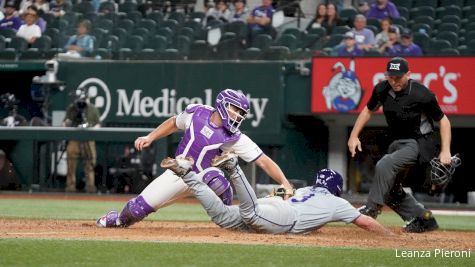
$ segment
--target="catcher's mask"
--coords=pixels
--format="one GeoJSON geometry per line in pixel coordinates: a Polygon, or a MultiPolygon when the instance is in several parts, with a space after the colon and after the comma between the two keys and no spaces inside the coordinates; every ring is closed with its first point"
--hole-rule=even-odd
{"type": "Polygon", "coordinates": [[[325,188],[331,193],[336,196],[340,196],[342,191],[343,185],[343,179],[341,175],[337,172],[331,169],[323,169],[319,171],[318,171],[315,176],[316,180],[315,183],[315,187],[321,187],[325,188]]]}
{"type": "Polygon", "coordinates": [[[451,164],[447,165],[442,164],[438,158],[434,158],[430,161],[431,169],[431,182],[433,185],[440,186],[445,186],[451,179],[451,178],[455,171],[455,168],[461,165],[461,160],[458,153],[451,157],[451,164]]]}

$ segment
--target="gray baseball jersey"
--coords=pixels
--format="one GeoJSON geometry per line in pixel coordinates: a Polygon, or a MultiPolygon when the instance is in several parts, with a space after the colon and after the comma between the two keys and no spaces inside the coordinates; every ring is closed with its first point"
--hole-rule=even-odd
{"type": "Polygon", "coordinates": [[[231,206],[224,205],[211,189],[203,183],[200,176],[191,172],[182,178],[215,223],[224,228],[252,230],[259,232],[278,234],[285,233],[302,233],[317,229],[330,222],[337,221],[352,222],[361,215],[348,201],[333,195],[325,188],[315,187],[307,187],[297,190],[295,196],[287,200],[277,197],[272,197],[257,199],[256,195],[241,169],[237,166],[236,171],[229,176],[234,185],[240,204],[231,206]]]}

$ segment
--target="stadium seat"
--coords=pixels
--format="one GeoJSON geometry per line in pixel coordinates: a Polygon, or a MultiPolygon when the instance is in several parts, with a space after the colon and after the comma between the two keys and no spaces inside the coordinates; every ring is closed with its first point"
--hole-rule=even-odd
{"type": "Polygon", "coordinates": [[[120,42],[118,37],[114,35],[108,35],[104,37],[99,45],[99,48],[103,48],[107,50],[106,51],[110,52],[114,52],[118,51],[121,46],[120,42]]]}
{"type": "Polygon", "coordinates": [[[439,0],[414,0],[413,5],[413,7],[419,7],[424,6],[435,7],[433,8],[437,7],[437,1],[439,0]]]}
{"type": "Polygon", "coordinates": [[[132,20],[134,23],[138,23],[143,17],[141,12],[137,11],[131,11],[127,13],[126,14],[126,18],[132,20]]]}
{"type": "Polygon", "coordinates": [[[0,51],[0,60],[16,60],[17,58],[17,54],[15,50],[16,49],[10,48],[6,48],[2,51],[0,51]]]}
{"type": "Polygon", "coordinates": [[[119,28],[125,29],[127,33],[128,32],[131,32],[135,25],[134,21],[130,19],[121,19],[118,23],[116,27],[119,28]]]}
{"type": "Polygon", "coordinates": [[[453,48],[444,48],[446,49],[442,49],[439,53],[441,54],[439,55],[450,56],[456,56],[460,55],[459,51],[457,49],[453,48]]]}
{"type": "Polygon", "coordinates": [[[43,58],[43,54],[36,48],[29,48],[21,53],[19,57],[20,60],[36,60],[41,59],[43,58]]]}
{"type": "Polygon", "coordinates": [[[467,6],[462,9],[463,17],[469,19],[470,16],[475,16],[475,6],[467,6]]]}
{"type": "Polygon", "coordinates": [[[408,9],[412,8],[412,2],[414,1],[410,0],[392,0],[393,3],[398,7],[403,7],[408,9]]]}
{"type": "Polygon", "coordinates": [[[134,35],[132,35],[127,37],[123,45],[122,44],[122,48],[128,48],[133,52],[139,51],[142,50],[144,42],[143,38],[140,36],[134,35]]]}
{"type": "Polygon", "coordinates": [[[264,50],[263,52],[260,58],[260,59],[265,60],[285,60],[289,58],[291,54],[291,52],[288,47],[282,46],[271,46],[264,50]]]}
{"type": "Polygon", "coordinates": [[[166,49],[164,52],[160,53],[160,58],[163,60],[174,60],[174,61],[178,60],[182,60],[185,58],[175,49],[173,49],[169,48],[171,49],[166,49]]]}
{"type": "Polygon", "coordinates": [[[400,17],[404,17],[407,21],[409,18],[409,9],[405,7],[399,6],[397,6],[397,9],[400,15],[400,17]]]}
{"type": "Polygon", "coordinates": [[[119,12],[122,12],[127,14],[131,12],[139,10],[137,8],[137,3],[131,1],[127,1],[120,4],[119,4],[118,8],[119,12]]]}
{"type": "Polygon", "coordinates": [[[402,26],[404,28],[408,27],[407,26],[407,22],[406,18],[402,17],[398,17],[400,18],[394,18],[392,19],[393,23],[393,24],[402,26]]]}
{"type": "Polygon", "coordinates": [[[446,40],[450,42],[452,48],[454,48],[458,46],[459,39],[457,34],[453,32],[443,31],[444,32],[439,32],[435,37],[435,39],[440,40],[446,40]]]}
{"type": "Polygon", "coordinates": [[[171,12],[168,17],[167,20],[173,20],[177,21],[179,25],[183,24],[186,18],[184,13],[178,12],[171,12]]]}
{"type": "Polygon", "coordinates": [[[228,23],[224,25],[224,28],[225,32],[234,32],[237,36],[239,38],[246,38],[247,36],[248,30],[247,26],[244,22],[240,21],[233,21],[235,22],[228,23]]]}
{"type": "Polygon", "coordinates": [[[83,14],[85,14],[90,12],[94,12],[94,8],[90,1],[84,1],[77,4],[74,4],[72,7],[72,11],[77,12],[83,14]]]}
{"type": "Polygon", "coordinates": [[[266,34],[260,34],[256,36],[255,36],[253,40],[251,42],[251,47],[259,48],[262,52],[270,46],[272,42],[272,38],[270,35],[266,34]]]}
{"type": "Polygon", "coordinates": [[[154,10],[154,11],[147,14],[146,17],[147,19],[151,19],[156,22],[157,25],[159,25],[163,22],[164,18],[164,17],[163,13],[157,10],[154,10]]]}
{"type": "Polygon", "coordinates": [[[475,30],[471,30],[473,31],[466,32],[464,36],[464,44],[468,44],[471,40],[475,40],[475,30]]]}
{"type": "Polygon", "coordinates": [[[377,27],[373,25],[367,25],[366,28],[370,30],[375,34],[373,35],[377,35],[380,31],[379,27],[377,27]]]}
{"type": "Polygon", "coordinates": [[[158,35],[164,36],[167,40],[168,43],[171,43],[173,39],[174,35],[173,31],[170,28],[166,27],[162,27],[164,28],[159,28],[156,32],[157,36],[158,35]]]}
{"type": "Polygon", "coordinates": [[[460,28],[461,24],[461,18],[459,16],[451,15],[446,15],[448,16],[444,16],[441,20],[440,23],[454,23],[458,25],[460,28]]]}
{"type": "Polygon", "coordinates": [[[441,8],[442,7],[455,5],[456,6],[462,7],[464,4],[464,0],[439,0],[441,8]]]}
{"type": "Polygon", "coordinates": [[[56,21],[56,17],[51,13],[44,13],[39,16],[42,18],[46,21],[48,27],[55,19],[56,21]]]}
{"type": "Polygon", "coordinates": [[[433,28],[435,24],[434,19],[433,17],[427,16],[422,16],[415,18],[412,22],[412,24],[423,23],[428,25],[432,28],[433,28]]]}
{"type": "Polygon", "coordinates": [[[204,12],[200,12],[197,11],[193,12],[189,15],[189,20],[195,21],[200,23],[203,22],[203,21],[205,17],[205,13],[204,12]]]}
{"type": "Polygon", "coordinates": [[[6,47],[5,37],[1,36],[0,37],[0,51],[3,51],[6,47]]]}
{"type": "Polygon", "coordinates": [[[196,21],[192,20],[188,20],[183,23],[183,27],[191,28],[194,31],[196,31],[200,30],[203,26],[204,25],[196,21]]]}
{"type": "Polygon", "coordinates": [[[413,35],[413,42],[420,46],[423,50],[424,51],[426,51],[429,43],[430,42],[430,38],[428,34],[418,32],[414,32],[413,35]]]}
{"type": "Polygon", "coordinates": [[[68,25],[76,25],[78,21],[80,16],[78,14],[80,13],[72,12],[67,12],[60,18],[66,20],[68,23],[68,25]]]}
{"type": "Polygon", "coordinates": [[[189,37],[182,35],[178,35],[175,40],[173,49],[174,48],[178,50],[180,54],[187,56],[190,52],[191,41],[189,37]]]}
{"type": "Polygon", "coordinates": [[[166,50],[168,42],[167,41],[166,37],[159,35],[155,35],[150,37],[149,38],[145,44],[145,48],[149,48],[153,49],[158,52],[162,52],[166,50]]]}
{"type": "Polygon", "coordinates": [[[443,40],[431,39],[428,44],[426,49],[428,54],[431,55],[440,55],[439,53],[442,49],[451,48],[451,44],[449,41],[445,40],[443,40]]]}
{"type": "Polygon", "coordinates": [[[128,34],[126,30],[122,28],[114,28],[109,34],[109,35],[113,35],[117,37],[118,37],[119,43],[121,44],[124,40],[125,42],[126,37],[128,34]]]}
{"type": "Polygon", "coordinates": [[[297,39],[294,35],[290,34],[283,34],[276,40],[272,46],[280,46],[287,47],[291,53],[297,49],[297,39]]]}
{"type": "Polygon", "coordinates": [[[146,41],[148,38],[150,34],[149,30],[145,28],[134,28],[136,29],[132,30],[131,35],[141,36],[144,41],[146,41]]]}
{"type": "Polygon", "coordinates": [[[439,32],[447,31],[457,33],[458,35],[459,31],[459,26],[457,24],[453,23],[442,23],[438,25],[437,30],[439,32]]]}
{"type": "Polygon", "coordinates": [[[465,2],[464,6],[475,6],[475,0],[465,0],[465,2]]]}
{"type": "Polygon", "coordinates": [[[0,36],[2,36],[6,38],[11,38],[16,37],[16,31],[12,29],[8,28],[4,28],[0,29],[0,36]]]}
{"type": "Polygon", "coordinates": [[[432,33],[432,29],[428,24],[422,23],[417,23],[412,25],[411,29],[414,33],[417,32],[421,33],[425,33],[430,36],[432,33]]]}
{"type": "Polygon", "coordinates": [[[192,41],[194,40],[195,36],[194,30],[192,28],[186,27],[181,28],[178,32],[177,35],[181,35],[186,36],[192,41]]]}
{"type": "Polygon", "coordinates": [[[174,32],[176,32],[179,26],[179,25],[178,21],[171,19],[169,19],[165,21],[158,27],[161,28],[168,27],[170,29],[174,32]]]}
{"type": "Polygon", "coordinates": [[[116,12],[116,8],[115,3],[116,2],[109,0],[100,3],[98,11],[99,13],[108,14],[112,14],[116,12]]]}
{"type": "Polygon", "coordinates": [[[136,60],[158,60],[161,58],[160,53],[154,50],[154,49],[147,48],[140,51],[136,52],[135,51],[134,58],[136,60]]]}
{"type": "Polygon", "coordinates": [[[466,32],[475,31],[475,22],[472,22],[466,25],[465,25],[464,29],[465,27],[466,32]]]}
{"type": "Polygon", "coordinates": [[[434,18],[435,18],[435,8],[431,6],[419,6],[421,7],[416,7],[411,9],[410,12],[410,18],[413,19],[423,16],[428,16],[434,18]]]}
{"type": "MultiPolygon", "coordinates": [[[[346,26],[336,26],[333,28],[332,35],[337,34],[344,34],[349,31],[351,31],[351,28],[350,27],[345,25],[346,26]]],[[[369,26],[373,24],[371,24],[366,25],[369,26]]],[[[378,23],[379,25],[379,22],[378,23]]]]}
{"type": "Polygon", "coordinates": [[[13,48],[18,52],[22,52],[26,50],[28,46],[28,44],[26,40],[24,38],[20,37],[12,37],[10,42],[8,46],[9,48],[13,48]]]}
{"type": "Polygon", "coordinates": [[[290,34],[292,35],[298,39],[302,38],[301,37],[301,31],[297,28],[286,28],[282,33],[281,35],[290,34]]]}
{"type": "Polygon", "coordinates": [[[322,37],[326,36],[327,32],[326,34],[326,29],[322,27],[318,28],[313,28],[308,30],[307,34],[311,34],[318,35],[321,37],[322,37]]]}
{"type": "Polygon", "coordinates": [[[146,28],[149,32],[150,33],[154,33],[155,29],[156,31],[157,24],[154,20],[148,19],[145,18],[138,22],[135,26],[137,28],[146,28]]]}
{"type": "Polygon", "coordinates": [[[94,27],[100,28],[105,30],[106,32],[107,33],[111,31],[113,29],[114,25],[113,21],[108,19],[100,18],[99,18],[94,25],[94,27]]]}
{"type": "Polygon", "coordinates": [[[344,37],[344,35],[342,34],[332,34],[329,39],[325,42],[323,48],[332,48],[341,43],[344,37]]]}
{"type": "Polygon", "coordinates": [[[190,49],[190,53],[188,58],[191,60],[202,60],[211,59],[213,54],[211,47],[208,45],[206,41],[202,40],[195,40],[191,45],[190,49]]]}
{"type": "Polygon", "coordinates": [[[302,49],[310,49],[317,43],[320,38],[320,36],[316,34],[306,34],[305,37],[300,40],[299,39],[298,47],[302,49]]]}
{"type": "Polygon", "coordinates": [[[240,47],[240,40],[234,32],[226,32],[220,40],[217,46],[216,45],[217,51],[217,59],[237,59],[239,55],[240,47]]]}
{"type": "Polygon", "coordinates": [[[82,19],[86,19],[88,20],[94,25],[99,18],[99,17],[98,13],[94,12],[89,12],[87,13],[82,15],[82,19]]]}
{"type": "Polygon", "coordinates": [[[358,12],[353,8],[345,8],[339,12],[340,19],[347,23],[352,23],[354,19],[358,12]]]}
{"type": "Polygon", "coordinates": [[[454,16],[462,17],[462,11],[460,7],[456,6],[448,6],[444,7],[440,7],[436,9],[436,17],[440,19],[448,15],[456,15],[454,16]]]}
{"type": "MultiPolygon", "coordinates": [[[[380,21],[378,19],[372,18],[368,18],[367,21],[367,25],[372,25],[378,28],[379,30],[380,26],[380,21]]],[[[345,33],[340,33],[343,34],[345,33]]],[[[332,33],[333,35],[333,32],[332,33]]]]}
{"type": "Polygon", "coordinates": [[[239,58],[243,60],[258,60],[260,57],[262,53],[262,52],[259,48],[253,47],[251,47],[239,53],[239,58]]]}
{"type": "Polygon", "coordinates": [[[35,40],[35,42],[30,46],[33,48],[37,48],[38,50],[38,51],[42,52],[50,50],[52,46],[52,39],[47,35],[43,35],[35,40]]]}

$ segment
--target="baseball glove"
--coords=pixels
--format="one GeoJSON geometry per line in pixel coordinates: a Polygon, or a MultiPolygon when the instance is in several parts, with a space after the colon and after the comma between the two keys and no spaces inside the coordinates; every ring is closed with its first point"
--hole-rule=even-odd
{"type": "Polygon", "coordinates": [[[274,188],[271,193],[268,197],[278,196],[284,199],[292,197],[295,193],[295,189],[287,189],[283,187],[280,187],[276,189],[274,188]]]}

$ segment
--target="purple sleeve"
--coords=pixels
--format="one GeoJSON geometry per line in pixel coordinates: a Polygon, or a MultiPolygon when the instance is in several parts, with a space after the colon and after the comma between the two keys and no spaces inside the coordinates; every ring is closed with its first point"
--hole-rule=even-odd
{"type": "Polygon", "coordinates": [[[13,20],[13,23],[12,28],[16,29],[17,31],[23,23],[22,22],[20,18],[19,17],[15,17],[13,20]]]}
{"type": "Polygon", "coordinates": [[[366,15],[367,18],[377,18],[377,11],[374,3],[367,12],[366,15]]]}
{"type": "Polygon", "coordinates": [[[421,49],[418,45],[414,44],[413,43],[414,47],[413,54],[415,56],[422,56],[423,54],[421,49]]]}
{"type": "Polygon", "coordinates": [[[391,18],[399,18],[400,16],[399,12],[394,4],[390,2],[388,2],[388,4],[389,14],[391,18]]]}
{"type": "Polygon", "coordinates": [[[266,13],[267,17],[272,19],[274,11],[274,9],[272,8],[268,8],[266,11],[266,13]]]}

